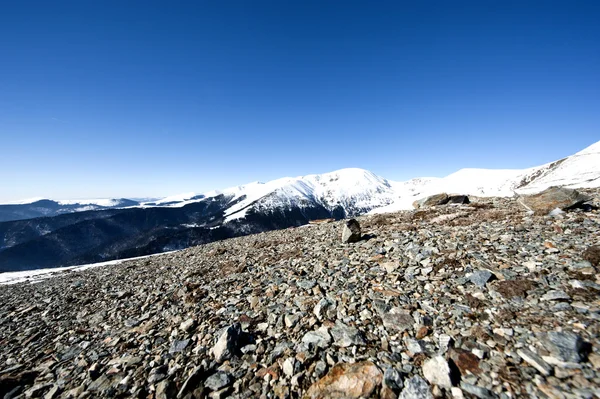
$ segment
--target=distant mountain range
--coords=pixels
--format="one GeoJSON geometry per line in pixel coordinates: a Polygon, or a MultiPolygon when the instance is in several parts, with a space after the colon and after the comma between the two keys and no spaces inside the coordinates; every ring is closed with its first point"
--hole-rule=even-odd
{"type": "Polygon", "coordinates": [[[40,217],[50,217],[68,213],[115,208],[121,208],[140,205],[140,202],[134,200],[124,199],[86,200],[68,201],[58,201],[46,199],[35,199],[30,202],[26,202],[10,204],[0,204],[0,222],[35,218],[40,217]]]}
{"type": "Polygon", "coordinates": [[[426,196],[442,192],[482,196],[508,196],[538,192],[555,185],[574,187],[600,187],[600,141],[571,156],[542,166],[521,170],[463,169],[444,178],[418,178],[403,182],[389,181],[366,170],[351,168],[323,174],[279,179],[265,183],[257,182],[220,191],[171,197],[150,201],[122,199],[69,201],[36,200],[28,203],[0,205],[0,272],[62,266],[111,260],[167,251],[240,235],[305,224],[311,219],[328,218],[341,218],[368,213],[387,212],[410,208],[413,201],[426,196]]]}

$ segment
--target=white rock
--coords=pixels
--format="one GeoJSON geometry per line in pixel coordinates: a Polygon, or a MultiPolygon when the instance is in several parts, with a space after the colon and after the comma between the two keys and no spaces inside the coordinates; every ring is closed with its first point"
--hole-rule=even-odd
{"type": "Polygon", "coordinates": [[[437,356],[427,360],[423,365],[422,371],[425,378],[429,383],[437,385],[444,388],[452,388],[452,383],[450,377],[450,369],[448,364],[446,360],[441,356],[437,356]]]}
{"type": "Polygon", "coordinates": [[[190,319],[184,321],[180,324],[179,329],[183,331],[188,332],[195,326],[195,320],[190,318],[190,319]]]}
{"type": "Polygon", "coordinates": [[[294,374],[295,359],[292,357],[288,357],[284,362],[282,367],[283,371],[284,374],[289,377],[292,377],[294,374]]]}

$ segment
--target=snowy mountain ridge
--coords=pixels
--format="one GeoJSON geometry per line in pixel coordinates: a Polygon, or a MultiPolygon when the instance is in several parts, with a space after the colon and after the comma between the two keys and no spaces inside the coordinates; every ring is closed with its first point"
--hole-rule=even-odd
{"type": "Polygon", "coordinates": [[[540,166],[526,169],[511,169],[501,170],[464,168],[443,178],[417,178],[402,182],[389,181],[367,170],[356,168],[349,168],[319,175],[310,175],[293,178],[284,178],[265,183],[256,183],[222,191],[222,193],[232,195],[237,199],[245,197],[227,212],[226,222],[243,217],[249,209],[253,208],[257,211],[275,210],[279,207],[316,203],[330,210],[339,207],[349,216],[368,212],[379,213],[407,209],[412,209],[412,203],[419,198],[443,192],[480,196],[508,196],[538,192],[555,185],[571,187],[600,187],[600,141],[575,154],[566,158],[540,166]]]}
{"type": "Polygon", "coordinates": [[[540,192],[551,186],[563,186],[571,188],[587,188],[600,187],[600,141],[573,155],[541,166],[524,169],[480,169],[468,168],[462,169],[443,178],[431,179],[421,186],[421,191],[417,194],[397,190],[398,198],[392,205],[375,209],[372,213],[383,213],[412,208],[413,201],[426,196],[443,192],[487,197],[492,196],[509,197],[515,195],[524,195],[540,192]]]}
{"type": "Polygon", "coordinates": [[[348,168],[322,174],[314,174],[296,177],[286,177],[266,182],[254,182],[221,190],[215,190],[200,194],[192,192],[144,202],[118,199],[69,200],[53,201],[61,206],[70,206],[64,213],[108,207],[179,207],[224,196],[229,200],[231,206],[225,210],[225,223],[245,217],[248,211],[263,212],[275,212],[282,207],[288,209],[295,207],[303,208],[318,205],[330,211],[339,210],[345,217],[370,212],[380,213],[412,208],[412,203],[420,198],[442,192],[481,196],[511,196],[517,194],[528,194],[541,191],[551,186],[584,187],[600,187],[600,141],[568,157],[541,166],[525,169],[510,169],[502,170],[465,168],[442,178],[416,178],[401,182],[390,181],[371,172],[360,168],[348,168]]]}
{"type": "Polygon", "coordinates": [[[401,182],[387,180],[364,169],[350,168],[327,173],[277,179],[265,183],[257,182],[201,194],[191,193],[154,200],[95,201],[101,204],[85,204],[64,200],[62,205],[56,201],[42,200],[30,204],[0,205],[0,272],[86,264],[166,252],[243,235],[305,225],[312,220],[330,218],[339,219],[371,213],[383,213],[412,208],[412,202],[431,195],[442,193],[476,196],[511,196],[536,192],[553,185],[572,187],[600,187],[600,144],[598,143],[569,157],[537,167],[519,170],[462,169],[443,178],[417,178],[401,182]],[[79,211],[89,207],[87,212],[79,211]]]}

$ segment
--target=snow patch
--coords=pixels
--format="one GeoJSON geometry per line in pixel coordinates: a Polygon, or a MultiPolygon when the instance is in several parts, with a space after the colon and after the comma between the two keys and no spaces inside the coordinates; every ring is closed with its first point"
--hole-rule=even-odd
{"type": "Polygon", "coordinates": [[[131,258],[116,260],[101,262],[97,263],[63,267],[12,272],[0,273],[0,285],[16,284],[17,283],[28,282],[32,284],[40,282],[43,280],[50,278],[63,276],[67,272],[77,272],[104,266],[120,264],[127,261],[136,260],[172,253],[177,251],[171,251],[161,253],[131,258]]]}

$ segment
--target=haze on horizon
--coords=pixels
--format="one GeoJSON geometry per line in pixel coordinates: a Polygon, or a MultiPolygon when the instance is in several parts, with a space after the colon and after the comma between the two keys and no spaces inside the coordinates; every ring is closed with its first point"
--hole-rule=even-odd
{"type": "Polygon", "coordinates": [[[27,1],[5,3],[0,23],[0,55],[0,203],[35,197],[56,198],[158,197],[187,192],[202,192],[252,182],[360,167],[396,182],[422,176],[442,177],[465,167],[518,169],[540,165],[575,153],[600,140],[600,3],[593,1],[442,1],[422,2],[308,1],[304,2],[254,1],[168,3],[156,1],[55,2],[27,1]]]}

